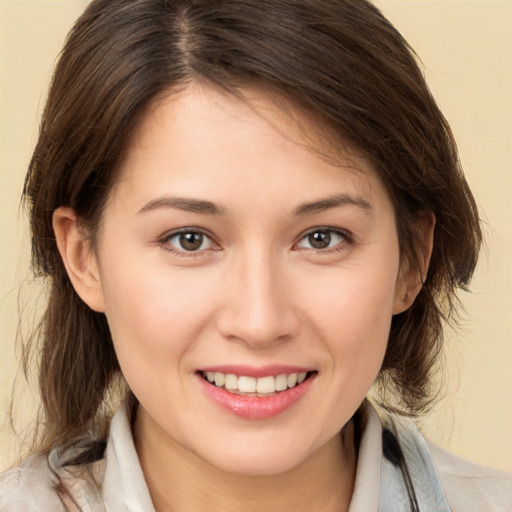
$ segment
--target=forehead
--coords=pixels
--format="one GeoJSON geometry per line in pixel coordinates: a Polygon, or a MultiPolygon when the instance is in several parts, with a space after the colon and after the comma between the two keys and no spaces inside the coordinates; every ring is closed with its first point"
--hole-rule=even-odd
{"type": "Polygon", "coordinates": [[[245,89],[241,98],[212,87],[194,84],[177,93],[167,95],[154,101],[135,131],[126,151],[115,188],[122,188],[144,194],[155,194],[160,187],[179,187],[188,195],[215,194],[228,186],[244,189],[254,187],[268,194],[277,193],[281,200],[299,193],[325,194],[325,188],[336,183],[350,191],[370,196],[383,188],[375,171],[366,159],[338,139],[328,135],[329,127],[313,115],[298,107],[282,96],[259,89],[245,89]],[[287,183],[287,191],[275,189],[283,184],[283,177],[287,183]]]}

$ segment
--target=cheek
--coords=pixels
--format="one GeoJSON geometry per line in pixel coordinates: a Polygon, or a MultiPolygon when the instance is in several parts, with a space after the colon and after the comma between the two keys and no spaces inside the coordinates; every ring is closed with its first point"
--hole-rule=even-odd
{"type": "Polygon", "coordinates": [[[210,316],[212,305],[208,297],[212,296],[204,280],[193,280],[184,273],[171,273],[166,265],[138,264],[126,256],[119,265],[112,258],[103,263],[102,281],[107,317],[117,355],[124,374],[129,382],[132,375],[144,375],[148,380],[169,379],[178,372],[169,372],[169,367],[182,364],[184,355],[195,343],[204,324],[210,316]]]}
{"type": "Polygon", "coordinates": [[[384,357],[388,341],[393,309],[395,282],[394,276],[398,271],[398,266],[391,261],[387,266],[370,265],[365,262],[360,265],[342,269],[334,275],[330,274],[328,279],[308,282],[301,293],[307,298],[307,307],[302,310],[317,331],[315,335],[322,340],[332,358],[333,372],[342,382],[343,387],[357,388],[368,388],[378,373],[384,357]]]}
{"type": "Polygon", "coordinates": [[[369,341],[380,337],[389,330],[393,309],[395,285],[395,281],[390,274],[383,274],[373,273],[363,268],[359,271],[343,270],[334,276],[330,276],[326,282],[307,283],[303,295],[308,297],[308,306],[306,310],[311,312],[317,320],[316,324],[328,331],[335,332],[342,339],[352,340],[354,347],[360,346],[365,340],[369,341]]]}

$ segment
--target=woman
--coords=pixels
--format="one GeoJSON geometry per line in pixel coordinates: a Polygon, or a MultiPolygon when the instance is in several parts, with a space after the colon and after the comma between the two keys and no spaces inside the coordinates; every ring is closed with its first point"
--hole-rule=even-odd
{"type": "Polygon", "coordinates": [[[481,240],[477,208],[461,171],[450,129],[437,107],[406,43],[372,5],[361,0],[261,2],[133,0],[93,0],[70,34],[54,76],[24,191],[32,221],[34,269],[50,277],[51,293],[43,321],[40,384],[45,416],[38,454],[0,476],[0,510],[291,510],[509,510],[512,494],[509,477],[473,466],[428,445],[411,423],[370,404],[364,397],[377,378],[385,408],[411,415],[420,413],[432,401],[431,374],[440,351],[443,317],[450,316],[456,289],[470,282],[481,240]]]}

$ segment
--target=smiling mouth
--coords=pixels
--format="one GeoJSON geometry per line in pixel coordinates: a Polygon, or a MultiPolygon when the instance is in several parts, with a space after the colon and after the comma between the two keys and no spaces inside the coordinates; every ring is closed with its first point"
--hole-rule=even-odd
{"type": "Polygon", "coordinates": [[[219,372],[202,371],[204,372],[199,372],[203,379],[212,385],[233,394],[247,396],[267,397],[276,395],[282,392],[298,386],[318,372],[314,371],[297,373],[281,374],[276,376],[270,375],[257,378],[242,375],[238,376],[234,374],[226,374],[219,372]]]}

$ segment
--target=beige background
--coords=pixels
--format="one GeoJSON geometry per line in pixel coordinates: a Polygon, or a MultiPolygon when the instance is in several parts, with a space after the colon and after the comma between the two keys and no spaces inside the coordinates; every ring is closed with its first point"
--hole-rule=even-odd
{"type": "MultiPolygon", "coordinates": [[[[447,396],[423,424],[427,434],[438,443],[471,460],[512,472],[512,271],[512,177],[512,2],[508,0],[465,1],[377,0],[378,4],[421,56],[432,89],[453,128],[459,143],[462,161],[486,222],[487,246],[470,293],[463,297],[467,314],[458,331],[449,334],[447,356],[447,396]]],[[[24,220],[18,209],[24,174],[36,137],[37,125],[50,73],[66,32],[86,4],[87,0],[2,0],[0,4],[0,425],[0,470],[15,458],[18,449],[16,440],[7,427],[7,407],[17,366],[14,343],[18,321],[18,309],[28,307],[28,317],[32,310],[30,297],[37,293],[25,284],[29,277],[27,238],[24,220]],[[20,306],[17,299],[21,284],[23,292],[20,306]]],[[[29,393],[23,393],[17,400],[20,418],[31,418],[33,405],[29,393]]]]}

